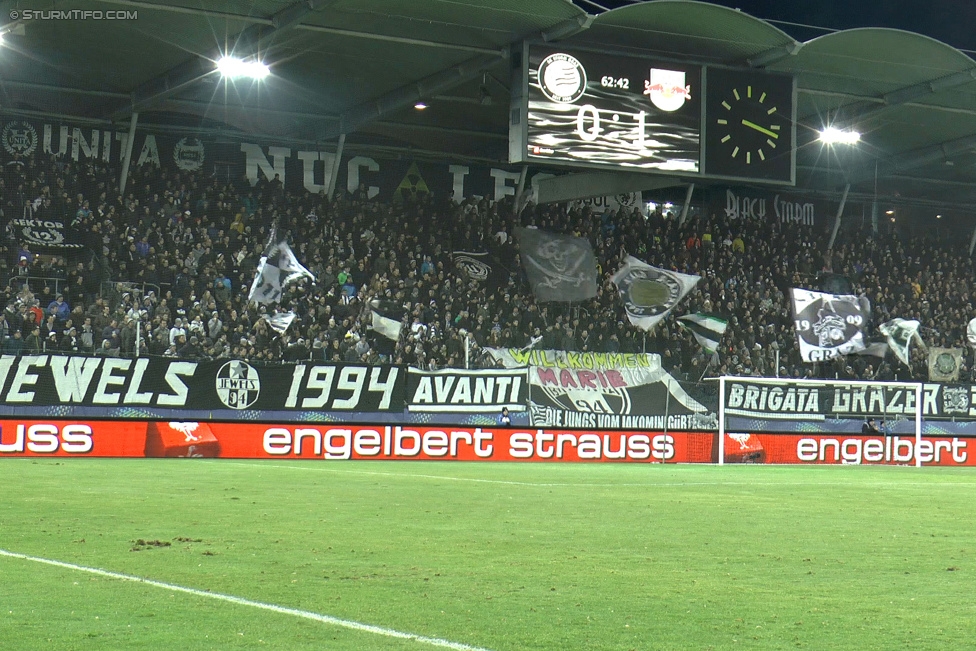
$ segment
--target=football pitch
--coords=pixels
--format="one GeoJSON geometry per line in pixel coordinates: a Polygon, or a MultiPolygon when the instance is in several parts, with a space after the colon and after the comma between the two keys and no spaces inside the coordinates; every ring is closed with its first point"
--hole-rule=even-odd
{"type": "Polygon", "coordinates": [[[668,466],[651,465],[185,460],[45,459],[0,459],[0,650],[119,650],[174,649],[379,650],[750,649],[937,649],[970,647],[976,632],[976,474],[966,469],[875,467],[668,466]]]}

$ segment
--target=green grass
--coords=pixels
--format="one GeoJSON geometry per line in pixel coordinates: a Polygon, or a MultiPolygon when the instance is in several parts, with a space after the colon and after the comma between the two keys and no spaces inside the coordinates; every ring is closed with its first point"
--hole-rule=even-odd
{"type": "MultiPolygon", "coordinates": [[[[5,460],[0,461],[0,548],[501,651],[584,649],[937,649],[971,647],[976,636],[976,517],[976,475],[966,469],[837,467],[720,467],[572,464],[497,464],[362,462],[262,462],[159,460],[5,460]],[[139,540],[172,542],[168,547],[137,545],[139,540]]],[[[433,647],[153,587],[0,556],[0,649],[138,649],[425,650],[433,647]]]]}

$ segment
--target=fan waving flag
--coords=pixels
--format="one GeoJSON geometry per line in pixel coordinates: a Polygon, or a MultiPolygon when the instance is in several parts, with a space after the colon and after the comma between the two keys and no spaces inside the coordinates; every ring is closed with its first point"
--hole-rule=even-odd
{"type": "Polygon", "coordinates": [[[678,324],[691,333],[702,348],[711,353],[717,352],[723,335],[727,328],[728,324],[727,320],[716,315],[701,313],[693,313],[678,318],[678,324]]]}
{"type": "Polygon", "coordinates": [[[253,282],[248,295],[248,300],[252,300],[260,304],[271,304],[279,301],[283,291],[290,284],[304,278],[314,281],[314,276],[299,262],[286,241],[277,241],[276,230],[272,229],[269,244],[259,263],[256,277],[253,282]]]}
{"type": "Polygon", "coordinates": [[[917,338],[920,325],[919,321],[895,318],[879,326],[880,333],[886,337],[888,346],[898,359],[907,366],[910,366],[909,357],[909,350],[912,339],[917,338]]]}
{"type": "Polygon", "coordinates": [[[267,317],[267,322],[272,329],[279,334],[284,334],[297,317],[296,313],[288,311],[290,312],[281,312],[267,317]]]}
{"type": "Polygon", "coordinates": [[[791,292],[794,322],[799,349],[803,362],[817,362],[830,360],[841,356],[860,352],[866,349],[864,329],[870,317],[870,305],[866,297],[859,297],[852,295],[838,295],[793,288],[791,292]]]}
{"type": "Polygon", "coordinates": [[[536,298],[541,302],[569,302],[586,300],[595,296],[597,292],[597,278],[596,261],[592,248],[586,239],[551,233],[532,228],[516,228],[515,232],[519,242],[521,259],[536,298]]]}
{"type": "Polygon", "coordinates": [[[700,277],[653,267],[632,256],[628,256],[623,265],[613,276],[612,281],[617,287],[623,300],[628,317],[631,323],[645,330],[650,330],[670,312],[692,289],[700,279],[700,277]]]}
{"type": "Polygon", "coordinates": [[[402,325],[402,319],[404,312],[403,306],[391,301],[383,299],[375,299],[370,302],[371,314],[372,318],[371,323],[371,328],[383,336],[393,341],[397,341],[400,336],[402,325]]]}

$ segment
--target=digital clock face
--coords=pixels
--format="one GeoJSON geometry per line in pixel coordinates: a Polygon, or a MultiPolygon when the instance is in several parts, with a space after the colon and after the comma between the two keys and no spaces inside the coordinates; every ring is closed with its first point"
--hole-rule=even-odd
{"type": "Polygon", "coordinates": [[[528,102],[525,159],[566,162],[581,165],[622,167],[653,170],[698,173],[700,160],[701,70],[698,66],[655,62],[650,60],[554,49],[550,47],[532,46],[529,50],[528,73],[528,102]]]}

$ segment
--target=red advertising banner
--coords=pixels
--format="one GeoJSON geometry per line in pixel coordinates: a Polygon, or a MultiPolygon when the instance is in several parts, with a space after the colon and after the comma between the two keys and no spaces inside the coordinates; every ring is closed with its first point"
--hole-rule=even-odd
{"type": "MultiPolygon", "coordinates": [[[[597,431],[510,428],[378,426],[352,424],[328,425],[144,421],[25,421],[0,419],[0,458],[13,456],[162,457],[192,457],[264,459],[509,461],[562,462],[713,463],[717,461],[717,434],[709,432],[597,431]]],[[[925,465],[952,466],[976,465],[976,455],[969,455],[969,438],[929,437],[917,444],[913,437],[728,433],[725,442],[725,463],[810,464],[869,464],[914,465],[918,458],[925,465]]]]}

